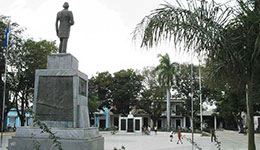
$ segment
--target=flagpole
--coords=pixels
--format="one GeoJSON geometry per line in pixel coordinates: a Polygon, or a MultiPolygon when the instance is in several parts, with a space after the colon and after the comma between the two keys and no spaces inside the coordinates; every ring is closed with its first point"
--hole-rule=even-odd
{"type": "MultiPolygon", "coordinates": [[[[5,109],[6,93],[6,89],[7,75],[7,61],[8,51],[8,47],[9,33],[5,34],[8,35],[4,38],[8,38],[4,40],[7,40],[5,52],[5,63],[4,72],[5,70],[4,75],[4,81],[3,96],[2,114],[1,129],[1,146],[0,144],[1,148],[3,144],[3,139],[4,125],[4,121],[5,121],[4,117],[5,109]]],[[[9,32],[10,28],[10,21],[7,28],[9,28],[7,32],[9,32]]]]}
{"type": "Polygon", "coordinates": [[[6,46],[5,59],[5,66],[4,70],[5,68],[4,79],[4,83],[3,96],[3,100],[2,115],[1,130],[1,146],[2,148],[3,140],[4,125],[4,117],[5,109],[5,105],[6,95],[5,97],[6,93],[6,84],[7,80],[6,79],[7,73],[6,69],[7,71],[7,59],[8,49],[8,45],[6,46]]]}

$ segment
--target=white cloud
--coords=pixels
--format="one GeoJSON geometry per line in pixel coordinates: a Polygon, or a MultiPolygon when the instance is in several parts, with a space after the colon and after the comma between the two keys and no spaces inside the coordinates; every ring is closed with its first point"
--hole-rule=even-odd
{"type": "MultiPolygon", "coordinates": [[[[68,45],[68,52],[74,55],[79,61],[80,70],[84,72],[90,76],[95,74],[96,72],[109,71],[112,73],[121,69],[126,69],[131,68],[136,69],[140,69],[146,66],[150,66],[155,65],[159,62],[157,57],[158,53],[169,53],[172,61],[185,62],[190,62],[190,57],[184,54],[180,54],[174,51],[172,47],[166,46],[153,49],[148,51],[144,49],[140,50],[138,46],[134,46],[131,40],[131,33],[138,22],[153,9],[157,8],[160,4],[165,2],[162,0],[143,0],[145,1],[133,0],[124,1],[120,0],[98,0],[68,0],[70,7],[69,9],[73,12],[75,23],[71,28],[71,34],[68,45]]],[[[27,28],[27,35],[36,39],[58,40],[57,45],[59,42],[55,30],[55,21],[57,12],[62,10],[63,0],[7,0],[9,1],[0,0],[3,9],[0,10],[0,14],[11,16],[12,20],[27,28]]]]}

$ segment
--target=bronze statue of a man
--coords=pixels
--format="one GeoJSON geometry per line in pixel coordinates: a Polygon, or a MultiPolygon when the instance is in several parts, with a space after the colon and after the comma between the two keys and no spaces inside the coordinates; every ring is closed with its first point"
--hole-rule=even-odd
{"type": "Polygon", "coordinates": [[[56,23],[56,32],[58,37],[60,38],[59,53],[66,53],[68,39],[70,34],[70,28],[74,23],[73,15],[71,11],[68,10],[69,6],[69,5],[66,1],[63,6],[64,9],[63,10],[58,12],[57,14],[56,23]]]}

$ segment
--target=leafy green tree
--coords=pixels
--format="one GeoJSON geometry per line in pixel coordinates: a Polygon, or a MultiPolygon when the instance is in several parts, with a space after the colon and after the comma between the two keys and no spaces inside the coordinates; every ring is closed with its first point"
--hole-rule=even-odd
{"type": "Polygon", "coordinates": [[[205,72],[206,74],[204,78],[206,83],[209,87],[210,89],[214,90],[217,98],[215,100],[217,108],[217,112],[219,112],[219,116],[223,118],[225,119],[223,120],[233,120],[231,121],[238,123],[236,124],[238,125],[234,127],[239,127],[240,132],[243,132],[243,127],[241,114],[246,111],[246,107],[245,92],[243,82],[239,77],[233,78],[237,75],[234,72],[226,68],[223,68],[224,63],[228,64],[227,60],[223,60],[219,58],[218,58],[217,62],[216,59],[211,59],[207,61],[205,72]]]}
{"type": "Polygon", "coordinates": [[[5,61],[4,55],[5,49],[3,42],[4,44],[4,39],[5,37],[4,36],[6,27],[9,20],[7,19],[10,19],[4,16],[0,16],[0,30],[1,34],[0,39],[0,75],[1,75],[4,73],[5,61]]]}
{"type": "Polygon", "coordinates": [[[10,96],[15,107],[17,111],[19,117],[21,121],[21,126],[24,126],[25,120],[25,114],[31,106],[33,99],[34,84],[35,72],[36,69],[45,69],[47,64],[47,58],[52,52],[56,52],[57,48],[54,41],[50,41],[42,40],[37,42],[31,39],[23,40],[19,47],[14,47],[14,49],[10,49],[9,54],[9,60],[8,64],[11,69],[8,75],[8,79],[7,81],[10,85],[10,96]]]}
{"type": "Polygon", "coordinates": [[[111,92],[110,87],[112,83],[112,75],[108,72],[100,72],[102,73],[98,73],[98,74],[95,78],[95,82],[97,94],[98,94],[98,98],[101,104],[99,107],[99,109],[102,109],[105,105],[105,107],[110,108],[112,104],[111,99],[111,92]]]}
{"type": "Polygon", "coordinates": [[[171,89],[174,83],[174,80],[177,69],[177,67],[176,63],[173,63],[171,62],[168,54],[164,55],[158,55],[159,58],[160,56],[160,63],[155,69],[155,70],[158,74],[158,80],[161,86],[166,89],[167,93],[167,128],[170,129],[170,117],[171,113],[170,106],[171,93],[171,89]]]}
{"type": "MultiPolygon", "coordinates": [[[[36,69],[41,69],[46,68],[47,61],[47,57],[51,52],[55,52],[57,49],[55,45],[55,42],[51,41],[42,40],[37,42],[32,39],[23,39],[23,33],[24,29],[20,27],[18,23],[10,22],[9,18],[4,16],[0,16],[0,22],[1,32],[5,29],[9,22],[11,29],[9,33],[9,38],[8,47],[4,48],[1,43],[0,50],[1,48],[1,55],[7,58],[8,73],[7,76],[7,87],[9,96],[7,97],[6,104],[7,108],[6,109],[6,115],[10,109],[14,107],[16,108],[18,115],[21,121],[21,125],[23,126],[25,121],[25,116],[26,110],[30,108],[32,103],[33,97],[34,78],[36,69]],[[8,48],[8,53],[6,53],[7,48],[8,48]]],[[[3,61],[1,61],[1,75],[4,70],[2,67],[4,66],[3,61]]],[[[1,41],[3,41],[3,37],[1,37],[1,41]]]]}
{"type": "MultiPolygon", "coordinates": [[[[21,40],[22,33],[24,29],[20,27],[17,23],[11,22],[10,22],[10,18],[5,16],[0,16],[0,29],[2,36],[1,34],[0,41],[0,78],[0,87],[2,92],[4,87],[4,82],[2,79],[2,77],[5,71],[5,67],[6,63],[8,66],[11,58],[9,56],[11,55],[8,55],[7,50],[7,48],[9,52],[15,49],[19,49],[21,47],[22,43],[22,38],[21,40]],[[6,47],[3,46],[4,36],[5,31],[8,24],[9,22],[11,27],[11,29],[9,32],[9,39],[8,46],[6,47]],[[5,58],[7,58],[7,62],[5,62],[5,58]]],[[[10,88],[10,83],[7,81],[6,84],[5,106],[5,110],[4,117],[6,118],[7,115],[10,109],[13,108],[14,103],[10,100],[10,96],[11,97],[9,94],[10,88]]],[[[0,93],[1,104],[0,109],[2,113],[3,103],[3,92],[0,93]]],[[[8,81],[8,76],[7,74],[7,79],[8,81]]],[[[2,114],[1,116],[1,121],[2,119],[2,114]]]]}
{"type": "MultiPolygon", "coordinates": [[[[6,47],[4,47],[4,38],[5,30],[9,21],[9,18],[4,16],[0,16],[0,30],[1,34],[0,41],[0,92],[0,109],[1,115],[0,117],[2,121],[2,117],[3,100],[4,82],[2,79],[3,76],[5,72],[5,57],[6,47]]],[[[6,119],[7,114],[12,107],[13,104],[9,101],[8,100],[9,87],[7,83],[6,87],[5,96],[5,106],[4,119],[5,117],[6,119]]]]}
{"type": "Polygon", "coordinates": [[[94,117],[94,113],[98,110],[100,104],[98,100],[98,96],[96,87],[95,82],[95,77],[91,77],[88,81],[88,106],[90,118],[93,117],[94,117]]]}
{"type": "MultiPolygon", "coordinates": [[[[173,85],[175,90],[176,90],[176,94],[175,97],[178,98],[179,98],[185,101],[184,106],[185,107],[181,108],[182,115],[189,117],[191,117],[191,95],[192,93],[193,92],[193,106],[194,114],[198,114],[198,113],[200,109],[200,101],[199,97],[200,91],[198,90],[199,88],[198,71],[198,67],[197,67],[192,64],[193,69],[193,73],[191,77],[191,65],[189,64],[178,64],[179,69],[177,73],[176,74],[176,83],[177,84],[173,85]],[[193,91],[190,89],[192,88],[194,89],[193,91]]],[[[203,100],[205,100],[204,97],[203,100]]]]}
{"type": "Polygon", "coordinates": [[[89,107],[90,115],[93,115],[99,108],[99,110],[104,108],[102,107],[106,107],[109,108],[112,106],[111,93],[110,87],[112,83],[112,75],[108,72],[100,72],[102,73],[98,73],[97,76],[93,77],[89,80],[89,87],[88,85],[89,90],[88,97],[89,99],[88,104],[89,102],[89,107]]]}
{"type": "Polygon", "coordinates": [[[229,118],[229,119],[232,118],[236,123],[239,128],[239,132],[244,132],[243,122],[242,113],[246,111],[246,101],[244,97],[245,93],[246,92],[238,93],[236,92],[238,91],[231,89],[227,90],[226,90],[222,98],[217,101],[217,109],[219,113],[220,116],[226,119],[229,118]]]}
{"type": "Polygon", "coordinates": [[[165,89],[160,86],[158,81],[158,77],[154,70],[155,69],[154,67],[150,67],[150,68],[147,67],[142,70],[142,75],[144,78],[143,82],[144,84],[144,88],[141,92],[141,97],[139,101],[137,106],[144,111],[149,114],[154,123],[157,122],[158,118],[162,116],[160,115],[166,110],[165,103],[165,89]]]}
{"type": "MultiPolygon", "coordinates": [[[[173,85],[173,87],[176,91],[175,97],[178,98],[182,99],[185,101],[184,106],[181,110],[183,115],[189,117],[191,117],[191,85],[194,90],[193,91],[193,108],[195,116],[199,114],[200,112],[200,100],[199,79],[199,67],[192,64],[178,64],[178,68],[179,68],[176,74],[176,84],[173,85]],[[191,77],[191,74],[191,66],[193,69],[193,73],[191,77]]],[[[202,103],[206,102],[207,103],[215,102],[217,99],[216,91],[210,88],[205,80],[206,78],[205,79],[206,74],[204,72],[204,67],[201,67],[201,81],[202,103]]],[[[199,125],[199,121],[195,119],[195,127],[193,128],[199,127],[196,125],[199,125]]]]}
{"type": "Polygon", "coordinates": [[[138,99],[140,95],[140,92],[143,88],[143,83],[142,85],[143,77],[132,70],[130,69],[127,70],[122,70],[114,73],[113,76],[111,87],[111,97],[113,102],[113,106],[116,106],[116,110],[112,110],[116,113],[121,113],[124,115],[128,114],[130,110],[130,106],[136,106],[137,104],[138,99]]]}

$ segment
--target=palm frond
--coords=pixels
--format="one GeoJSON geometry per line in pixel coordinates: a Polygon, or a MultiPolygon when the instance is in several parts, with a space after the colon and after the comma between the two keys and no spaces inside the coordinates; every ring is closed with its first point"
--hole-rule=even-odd
{"type": "Polygon", "coordinates": [[[161,8],[156,9],[149,15],[143,18],[141,22],[137,25],[133,33],[133,39],[137,40],[139,35],[141,38],[141,47],[146,47],[150,48],[159,44],[163,41],[173,42],[175,46],[180,44],[184,44],[185,48],[183,49],[188,51],[192,48],[198,51],[209,49],[212,47],[212,43],[221,36],[221,32],[229,19],[229,14],[231,13],[231,9],[221,9],[222,6],[217,4],[213,1],[210,3],[203,1],[199,6],[195,0],[187,0],[187,7],[186,7],[178,1],[177,7],[168,3],[161,5],[161,8]]]}

